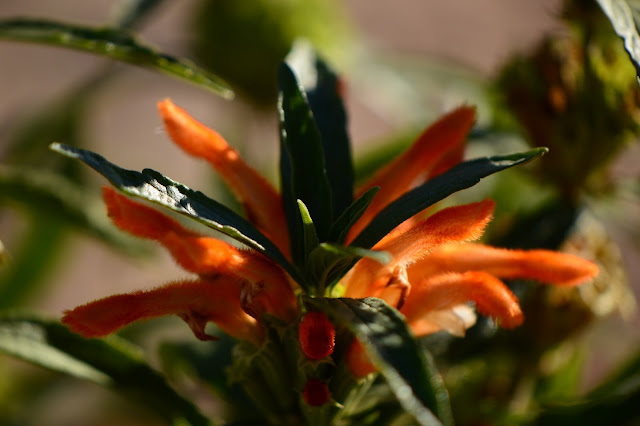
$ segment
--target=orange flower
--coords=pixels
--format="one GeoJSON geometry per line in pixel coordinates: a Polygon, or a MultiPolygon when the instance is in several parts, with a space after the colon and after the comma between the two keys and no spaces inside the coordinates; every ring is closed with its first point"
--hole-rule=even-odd
{"type": "MultiPolygon", "coordinates": [[[[384,266],[364,257],[341,280],[347,297],[358,298],[373,296],[381,298],[400,310],[417,336],[444,330],[459,336],[475,321],[474,313],[466,303],[473,302],[478,311],[495,318],[505,327],[516,327],[524,318],[517,300],[500,279],[526,278],[561,285],[575,285],[594,277],[599,271],[594,264],[571,255],[542,250],[527,251],[499,249],[471,242],[480,238],[493,213],[494,201],[485,201],[443,209],[425,219],[410,218],[376,244],[373,249],[388,252],[393,260],[384,266]]],[[[106,188],[103,193],[110,217],[118,227],[137,236],[154,240],[165,246],[184,269],[199,276],[198,280],[172,284],[153,290],[109,297],[68,311],[62,320],[73,330],[90,337],[106,335],[138,319],[177,314],[188,323],[198,338],[209,339],[203,328],[208,321],[214,322],[232,336],[257,343],[262,339],[261,318],[265,312],[288,322],[294,321],[299,315],[292,279],[273,261],[254,251],[238,249],[222,241],[195,233],[162,213],[106,188]]],[[[184,150],[211,163],[242,202],[250,222],[271,238],[281,251],[289,254],[289,239],[280,194],[230,147],[219,134],[197,122],[184,111],[166,100],[158,104],[170,137],[184,150]]],[[[461,161],[464,140],[475,119],[475,109],[462,106],[444,117],[425,131],[408,151],[386,167],[358,190],[360,194],[374,186],[381,187],[370,206],[349,231],[347,241],[353,241],[378,212],[408,190],[445,171],[461,161]]],[[[367,359],[357,354],[357,345],[347,354],[354,372],[368,371],[361,365],[367,359]]]]}

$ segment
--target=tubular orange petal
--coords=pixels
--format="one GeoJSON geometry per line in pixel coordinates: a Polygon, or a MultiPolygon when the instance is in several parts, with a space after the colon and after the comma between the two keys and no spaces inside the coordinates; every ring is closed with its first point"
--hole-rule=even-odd
{"type": "Polygon", "coordinates": [[[222,274],[238,278],[238,287],[243,289],[242,297],[243,305],[257,319],[266,311],[281,319],[292,320],[296,314],[296,299],[285,274],[280,268],[258,253],[248,250],[242,250],[218,239],[202,236],[183,227],[176,221],[154,209],[132,200],[110,188],[103,188],[103,195],[110,217],[117,226],[138,236],[156,240],[166,247],[180,266],[189,271],[204,276],[222,274]]]}
{"type": "MultiPolygon", "coordinates": [[[[474,271],[461,274],[451,273],[437,275],[412,285],[412,290],[401,310],[410,325],[414,323],[418,324],[426,316],[433,312],[452,308],[463,303],[471,301],[475,302],[477,310],[481,313],[498,319],[503,327],[512,328],[522,324],[523,316],[516,297],[511,292],[500,280],[487,273],[474,271]]],[[[415,331],[421,331],[417,326],[415,331]]]]}
{"type": "Polygon", "coordinates": [[[443,330],[455,336],[462,337],[466,334],[466,330],[475,324],[477,318],[474,311],[468,305],[460,304],[452,307],[448,309],[431,311],[419,319],[411,323],[411,328],[415,336],[423,336],[443,330]]]}
{"type": "Polygon", "coordinates": [[[191,155],[205,159],[213,166],[224,179],[243,206],[249,220],[264,232],[285,254],[289,252],[287,229],[280,196],[276,189],[265,180],[259,173],[244,162],[236,150],[230,147],[221,135],[192,118],[187,112],[173,104],[169,99],[157,103],[159,110],[171,139],[185,151],[191,155]]]}
{"type": "Polygon", "coordinates": [[[502,249],[480,244],[452,244],[440,247],[428,255],[409,269],[409,274],[413,279],[417,279],[445,272],[485,271],[500,278],[509,279],[532,279],[542,282],[568,286],[577,285],[595,277],[598,273],[598,267],[593,263],[573,255],[545,250],[522,250],[502,249]]]}
{"type": "Polygon", "coordinates": [[[375,289],[386,285],[398,266],[406,267],[415,262],[440,245],[451,242],[472,240],[480,237],[491,218],[495,204],[491,199],[480,202],[447,208],[440,211],[402,233],[394,234],[391,238],[386,238],[375,246],[374,249],[388,252],[394,257],[390,264],[383,266],[371,259],[363,258],[352,269],[342,282],[346,289],[345,296],[355,298],[365,297],[372,294],[375,289]]]}
{"type": "Polygon", "coordinates": [[[185,228],[176,221],[164,214],[150,207],[134,201],[110,188],[106,187],[103,190],[103,197],[106,204],[109,217],[120,228],[137,236],[156,240],[166,247],[179,264],[188,271],[204,275],[225,272],[233,272],[234,267],[243,260],[239,250],[224,242],[213,238],[202,236],[185,228]]]}
{"type": "Polygon", "coordinates": [[[132,200],[109,187],[103,187],[102,190],[103,199],[107,207],[107,212],[110,218],[117,227],[139,237],[151,239],[160,240],[169,232],[174,232],[183,237],[197,236],[198,234],[187,230],[181,226],[178,222],[150,207],[132,200]]]}
{"type": "Polygon", "coordinates": [[[392,265],[408,265],[423,257],[438,246],[446,243],[475,240],[481,237],[487,224],[491,219],[495,204],[492,200],[487,199],[483,201],[459,206],[450,207],[439,211],[420,223],[392,239],[376,245],[374,249],[389,252],[393,257],[392,265]]]}
{"type": "Polygon", "coordinates": [[[475,120],[475,108],[463,106],[446,115],[426,129],[408,150],[392,162],[383,168],[358,190],[358,195],[375,186],[379,185],[380,189],[368,208],[350,231],[348,240],[352,239],[360,233],[373,217],[391,202],[414,186],[423,182],[431,176],[441,173],[461,160],[464,141],[475,120]]]}
{"type": "Polygon", "coordinates": [[[172,283],[152,290],[116,295],[95,301],[65,312],[61,321],[73,331],[87,337],[101,337],[117,331],[135,321],[169,315],[178,315],[188,323],[197,338],[204,340],[214,339],[205,333],[204,328],[208,321],[215,322],[220,328],[231,336],[258,344],[262,337],[262,331],[255,319],[246,314],[240,306],[240,289],[235,280],[229,277],[220,276],[215,278],[198,281],[172,283]]]}

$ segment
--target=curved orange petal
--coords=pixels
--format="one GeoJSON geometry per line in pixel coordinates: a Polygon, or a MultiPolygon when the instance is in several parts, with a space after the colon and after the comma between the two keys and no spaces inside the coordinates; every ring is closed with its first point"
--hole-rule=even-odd
{"type": "Polygon", "coordinates": [[[196,337],[202,340],[210,340],[214,338],[205,334],[205,326],[208,321],[214,322],[224,331],[233,337],[257,343],[261,341],[262,331],[254,318],[246,314],[240,306],[240,288],[232,278],[221,276],[205,280],[173,283],[151,290],[111,296],[80,306],[65,312],[61,321],[73,331],[86,337],[102,337],[117,331],[135,321],[169,315],[177,315],[187,322],[196,337]]]}
{"type": "Polygon", "coordinates": [[[350,230],[347,241],[353,240],[371,220],[377,214],[391,202],[413,187],[423,182],[433,175],[441,173],[461,160],[465,139],[475,120],[475,108],[467,106],[462,106],[438,120],[424,131],[407,151],[379,171],[368,181],[357,190],[357,197],[369,189],[378,185],[380,189],[365,212],[350,230]]]}
{"type": "Polygon", "coordinates": [[[283,320],[292,320],[296,315],[297,301],[286,275],[281,268],[257,252],[239,249],[223,241],[214,238],[202,236],[185,228],[176,221],[152,208],[132,200],[110,188],[103,188],[103,195],[110,217],[117,226],[135,235],[156,240],[167,248],[178,264],[185,269],[203,276],[211,276],[219,274],[236,277],[239,287],[243,288],[243,307],[254,316],[258,318],[266,311],[283,320]]]}
{"type": "Polygon", "coordinates": [[[498,319],[503,327],[512,328],[521,324],[523,320],[523,315],[516,297],[511,292],[504,283],[488,273],[472,271],[464,273],[450,273],[437,275],[417,283],[412,283],[412,289],[401,311],[406,316],[408,324],[417,323],[431,312],[449,309],[466,302],[475,302],[477,310],[481,313],[498,319]]]}
{"type": "Polygon", "coordinates": [[[376,245],[373,249],[389,252],[393,257],[390,268],[400,264],[408,265],[420,259],[440,245],[445,243],[475,240],[481,237],[487,224],[491,219],[495,205],[494,201],[488,199],[483,201],[442,209],[415,226],[391,239],[386,240],[376,245]]]}
{"type": "Polygon", "coordinates": [[[387,238],[375,245],[374,249],[390,253],[393,259],[391,263],[384,266],[369,258],[359,260],[342,282],[346,289],[345,297],[359,298],[369,296],[374,289],[387,284],[397,267],[406,267],[425,256],[439,245],[452,242],[473,240],[480,237],[491,218],[495,204],[492,200],[485,200],[481,202],[446,208],[434,214],[425,220],[403,232],[387,238]]]}
{"type": "Polygon", "coordinates": [[[497,248],[480,244],[452,244],[440,247],[412,266],[409,270],[410,279],[418,279],[445,272],[485,271],[500,278],[509,279],[533,279],[541,282],[567,286],[573,286],[584,282],[598,275],[598,267],[593,263],[571,254],[555,252],[548,250],[518,250],[497,248]]]}
{"type": "Polygon", "coordinates": [[[274,187],[254,169],[245,163],[236,150],[229,146],[221,135],[192,118],[187,112],[173,104],[167,99],[158,103],[158,108],[171,139],[185,151],[191,155],[205,159],[218,171],[243,206],[249,220],[259,228],[287,255],[289,248],[289,242],[285,218],[280,196],[274,187]]]}

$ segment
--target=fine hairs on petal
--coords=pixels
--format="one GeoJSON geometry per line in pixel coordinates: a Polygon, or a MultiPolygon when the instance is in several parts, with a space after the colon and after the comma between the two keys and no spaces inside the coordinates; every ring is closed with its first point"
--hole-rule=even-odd
{"type": "Polygon", "coordinates": [[[117,331],[134,321],[155,318],[168,315],[177,315],[186,320],[197,337],[203,340],[208,339],[204,335],[204,326],[207,321],[215,322],[223,330],[232,336],[257,343],[261,338],[261,331],[258,327],[255,320],[245,313],[239,305],[239,289],[234,280],[222,276],[210,281],[189,281],[172,283],[150,290],[110,296],[75,308],[65,312],[61,321],[73,331],[86,337],[102,337],[117,331]]]}
{"type": "Polygon", "coordinates": [[[512,328],[521,324],[524,318],[516,297],[499,279],[485,272],[472,271],[464,273],[447,273],[435,276],[412,285],[412,290],[401,312],[405,315],[409,323],[419,320],[430,312],[452,308],[457,305],[467,302],[474,302],[478,311],[483,314],[498,319],[503,327],[512,328]]]}
{"type": "Polygon", "coordinates": [[[374,246],[375,249],[389,252],[393,257],[392,266],[401,264],[406,266],[421,258],[441,244],[476,240],[481,237],[487,224],[491,219],[495,205],[494,201],[488,199],[483,201],[464,205],[446,208],[439,211],[420,223],[414,226],[405,232],[385,241],[381,244],[374,246]]]}
{"type": "Polygon", "coordinates": [[[544,283],[566,286],[575,286],[594,278],[598,273],[598,265],[574,255],[546,250],[522,250],[498,248],[485,245],[467,243],[469,244],[449,244],[441,247],[426,255],[423,259],[412,266],[409,271],[409,276],[415,279],[445,272],[463,272],[471,270],[484,271],[502,279],[532,279],[544,283]]]}

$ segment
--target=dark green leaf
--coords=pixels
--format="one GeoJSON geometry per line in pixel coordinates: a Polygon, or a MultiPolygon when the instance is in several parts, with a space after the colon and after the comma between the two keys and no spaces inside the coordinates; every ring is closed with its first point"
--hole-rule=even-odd
{"type": "Polygon", "coordinates": [[[319,131],[325,155],[325,166],[332,193],[333,217],[338,217],[353,201],[354,174],[349,137],[347,131],[347,118],[340,91],[340,83],[336,74],[322,59],[318,58],[309,44],[298,41],[285,60],[293,70],[307,95],[309,104],[319,131]]]}
{"type": "Polygon", "coordinates": [[[596,0],[610,21],[616,33],[623,39],[625,47],[636,70],[636,73],[640,79],[640,37],[636,21],[640,16],[637,3],[634,5],[629,0],[596,0]]]}
{"type": "Polygon", "coordinates": [[[127,31],[115,28],[93,28],[39,19],[8,19],[0,22],[0,39],[39,43],[74,49],[103,56],[136,65],[153,68],[157,70],[180,78],[207,89],[227,99],[233,98],[233,93],[226,83],[216,76],[198,67],[186,60],[177,58],[157,51],[136,41],[127,31]]]}
{"type": "Polygon", "coordinates": [[[304,255],[305,264],[307,260],[310,253],[317,247],[319,243],[315,227],[311,217],[307,208],[301,200],[297,200],[298,205],[301,219],[303,227],[304,255]]]}
{"type": "Polygon", "coordinates": [[[284,62],[279,69],[279,95],[278,106],[281,134],[281,173],[283,202],[289,225],[292,252],[296,263],[301,263],[300,253],[303,245],[298,208],[296,200],[302,200],[307,207],[315,225],[319,240],[323,242],[327,240],[332,220],[331,193],[324,162],[324,153],[319,132],[317,128],[303,89],[299,86],[291,69],[284,62]]]}
{"type": "Polygon", "coordinates": [[[325,311],[333,320],[349,328],[362,344],[371,360],[385,378],[401,405],[422,425],[452,425],[453,421],[447,393],[442,380],[429,355],[415,340],[401,314],[380,299],[374,298],[357,299],[337,298],[307,298],[305,302],[325,311]]]}
{"type": "Polygon", "coordinates": [[[409,218],[451,194],[460,190],[471,187],[480,181],[480,179],[505,169],[522,164],[542,155],[548,151],[545,147],[525,152],[509,155],[475,159],[461,163],[447,171],[431,179],[414,189],[409,191],[384,208],[355,239],[351,244],[359,247],[370,248],[397,226],[409,218]]]}
{"type": "Polygon", "coordinates": [[[85,339],[71,332],[64,326],[56,322],[35,317],[7,314],[2,314],[0,318],[0,350],[24,360],[54,371],[67,374],[113,388],[120,393],[131,396],[142,402],[167,419],[173,421],[186,421],[195,426],[209,424],[208,420],[201,414],[193,404],[176,393],[166,382],[163,377],[150,367],[142,357],[140,349],[114,336],[107,340],[85,339]]]}
{"type": "Polygon", "coordinates": [[[93,152],[54,143],[51,149],[69,157],[81,160],[104,176],[117,188],[128,195],[147,200],[189,217],[238,241],[262,253],[282,266],[295,280],[299,275],[296,269],[290,264],[274,244],[246,220],[223,205],[207,197],[202,193],[191,189],[179,183],[174,181],[151,169],[146,169],[141,172],[123,169],[108,161],[103,157],[93,152]]]}
{"type": "Polygon", "coordinates": [[[332,284],[342,277],[352,266],[354,262],[363,257],[370,258],[384,265],[391,261],[390,255],[386,252],[369,250],[356,247],[345,247],[339,244],[323,243],[311,252],[307,265],[306,271],[310,282],[315,282],[320,286],[321,290],[332,284]]]}
{"type": "Polygon", "coordinates": [[[330,235],[330,241],[339,243],[343,243],[352,225],[360,218],[367,208],[380,188],[378,187],[373,187],[368,190],[360,197],[356,200],[346,209],[344,211],[332,225],[330,235]]]}

